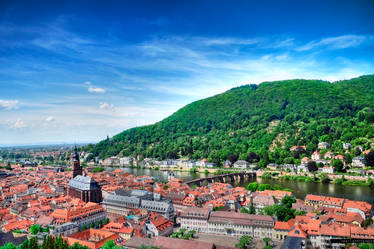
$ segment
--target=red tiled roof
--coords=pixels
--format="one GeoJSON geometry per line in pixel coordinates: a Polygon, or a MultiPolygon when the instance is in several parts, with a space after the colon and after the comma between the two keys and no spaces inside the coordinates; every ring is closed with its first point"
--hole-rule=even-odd
{"type": "Polygon", "coordinates": [[[305,200],[319,201],[317,202],[322,201],[326,198],[323,196],[321,196],[309,194],[307,196],[306,194],[305,200]]]}
{"type": "Polygon", "coordinates": [[[307,234],[304,232],[299,224],[296,224],[288,234],[288,236],[294,237],[305,238],[307,237],[307,234]]]}
{"type": "Polygon", "coordinates": [[[279,230],[287,230],[289,231],[293,227],[295,223],[295,219],[291,219],[287,222],[277,221],[274,226],[274,229],[279,230]]]}
{"type": "Polygon", "coordinates": [[[342,237],[350,237],[350,227],[335,223],[331,223],[333,224],[321,224],[321,226],[320,231],[321,235],[329,236],[342,237]]]}

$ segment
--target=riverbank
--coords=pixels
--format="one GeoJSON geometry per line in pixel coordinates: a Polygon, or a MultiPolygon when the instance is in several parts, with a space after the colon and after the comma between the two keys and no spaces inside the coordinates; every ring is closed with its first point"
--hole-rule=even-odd
{"type": "Polygon", "coordinates": [[[216,168],[218,167],[212,168],[207,168],[195,167],[191,168],[187,167],[163,167],[155,166],[151,167],[133,166],[121,166],[117,165],[105,166],[97,165],[99,166],[94,166],[96,167],[103,168],[101,167],[118,168],[138,169],[149,170],[162,171],[171,172],[169,171],[176,172],[181,172],[200,173],[204,173],[215,174],[215,175],[240,172],[246,171],[245,172],[250,171],[248,170],[238,169],[232,168],[228,169],[224,168],[216,168]]]}
{"type": "Polygon", "coordinates": [[[281,175],[280,176],[281,172],[274,172],[266,171],[261,174],[257,175],[264,179],[277,179],[283,181],[295,181],[306,182],[325,183],[342,185],[351,186],[374,187],[374,179],[370,177],[366,178],[368,180],[361,180],[366,179],[360,176],[341,175],[321,173],[314,174],[310,173],[305,173],[302,175],[298,174],[290,175],[292,174],[281,175]]]}
{"type": "MultiPolygon", "coordinates": [[[[258,177],[256,178],[249,178],[243,181],[231,183],[234,187],[236,186],[247,187],[249,183],[254,182],[273,185],[278,185],[284,189],[290,189],[298,199],[304,199],[307,194],[311,194],[331,196],[355,200],[360,200],[365,201],[374,205],[374,188],[363,186],[354,186],[339,184],[333,184],[320,182],[308,181],[284,180],[276,179],[272,178],[268,179],[258,177]]],[[[120,168],[125,172],[127,172],[136,176],[146,175],[155,177],[159,181],[164,182],[168,181],[168,171],[155,170],[147,168],[120,168]]],[[[216,175],[212,173],[207,174],[198,172],[194,173],[183,171],[175,171],[174,173],[175,177],[185,181],[212,176],[216,175]]],[[[257,176],[261,176],[262,171],[257,172],[257,176]]]]}

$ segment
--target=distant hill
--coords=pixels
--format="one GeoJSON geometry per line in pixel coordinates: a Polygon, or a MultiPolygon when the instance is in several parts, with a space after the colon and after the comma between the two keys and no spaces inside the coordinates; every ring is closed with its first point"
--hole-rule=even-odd
{"type": "Polygon", "coordinates": [[[167,118],[155,124],[126,130],[109,139],[104,140],[95,145],[86,146],[86,150],[103,158],[115,155],[136,155],[141,154],[145,157],[154,157],[162,159],[183,157],[198,159],[205,158],[216,163],[221,163],[231,155],[237,155],[240,159],[260,161],[260,165],[265,165],[270,162],[280,163],[284,162],[290,163],[299,161],[289,149],[292,145],[307,145],[306,155],[310,155],[317,147],[318,142],[327,142],[331,144],[334,151],[343,153],[342,142],[349,142],[354,146],[362,146],[365,150],[374,144],[374,75],[370,75],[331,83],[326,81],[297,79],[293,80],[266,82],[256,85],[247,85],[235,88],[221,94],[191,103],[182,108],[167,118]]]}

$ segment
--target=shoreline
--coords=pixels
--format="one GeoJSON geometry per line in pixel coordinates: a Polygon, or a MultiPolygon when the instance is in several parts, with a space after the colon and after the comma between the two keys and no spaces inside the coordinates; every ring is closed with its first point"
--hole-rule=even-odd
{"type": "Polygon", "coordinates": [[[355,176],[347,175],[325,175],[325,177],[321,178],[321,173],[317,175],[310,174],[304,175],[297,174],[293,175],[281,175],[281,176],[270,174],[273,173],[280,173],[278,172],[265,171],[260,175],[256,175],[262,179],[275,179],[281,181],[288,181],[309,182],[327,184],[331,184],[349,186],[374,187],[374,179],[369,177],[368,176],[367,180],[349,179],[355,176]]]}
{"type": "MultiPolygon", "coordinates": [[[[286,172],[276,171],[257,171],[257,177],[264,179],[275,179],[281,181],[287,181],[310,182],[326,184],[333,184],[349,186],[372,187],[374,186],[374,178],[366,176],[366,180],[354,178],[362,178],[362,176],[345,175],[337,174],[333,174],[319,173],[315,175],[311,173],[297,174],[288,174],[278,175],[286,172]],[[321,174],[326,174],[326,177],[321,179],[321,174]],[[340,180],[344,177],[345,180],[341,181],[340,180]]],[[[154,167],[122,166],[117,165],[105,166],[101,165],[97,165],[94,167],[125,168],[161,171],[172,172],[185,172],[207,174],[215,174],[213,175],[222,174],[240,172],[249,172],[250,170],[235,169],[221,168],[189,168],[177,167],[167,168],[165,167],[161,168],[156,166],[154,167]]]]}

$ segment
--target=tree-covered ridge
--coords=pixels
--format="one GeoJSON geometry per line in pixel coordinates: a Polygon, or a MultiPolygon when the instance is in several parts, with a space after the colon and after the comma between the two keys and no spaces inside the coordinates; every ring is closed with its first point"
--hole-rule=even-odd
{"type": "Polygon", "coordinates": [[[146,157],[167,158],[187,157],[197,159],[205,158],[216,163],[221,163],[228,158],[230,154],[236,154],[241,159],[255,158],[253,152],[259,156],[261,164],[272,162],[280,163],[285,162],[292,163],[298,160],[289,149],[292,145],[307,145],[307,156],[317,148],[317,143],[322,141],[330,143],[335,151],[343,153],[342,142],[350,142],[353,146],[360,145],[367,149],[372,145],[374,136],[374,75],[371,75],[332,83],[326,81],[301,79],[269,82],[265,82],[258,85],[248,85],[234,88],[224,93],[205,99],[194,102],[182,108],[167,118],[155,124],[126,130],[110,139],[106,139],[95,145],[88,145],[87,150],[103,158],[114,155],[130,155],[134,156],[141,154],[146,157]]]}

